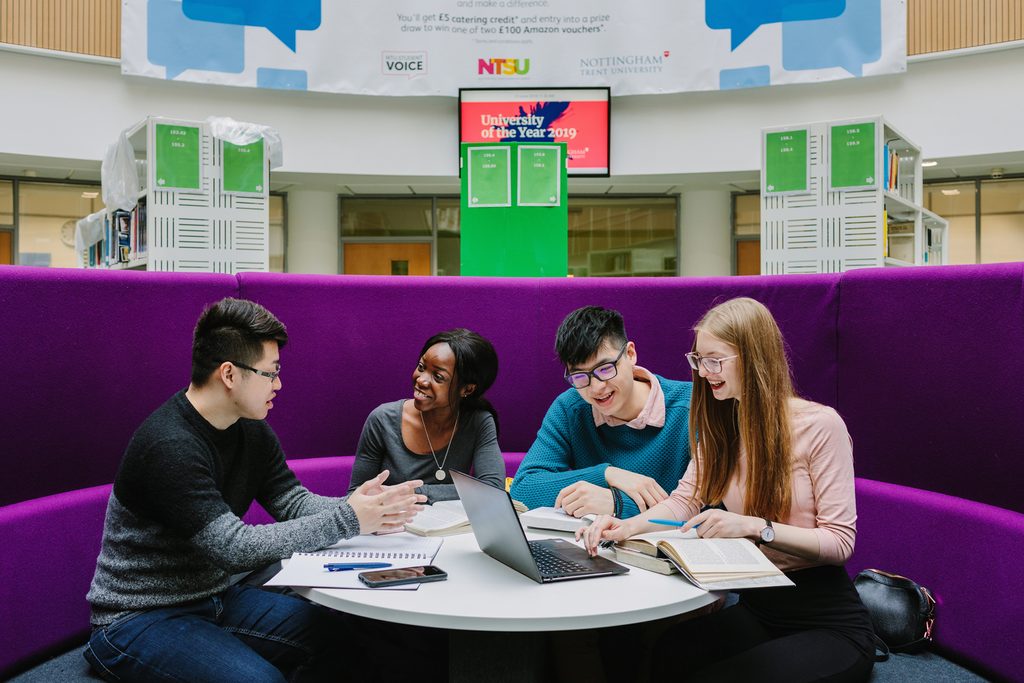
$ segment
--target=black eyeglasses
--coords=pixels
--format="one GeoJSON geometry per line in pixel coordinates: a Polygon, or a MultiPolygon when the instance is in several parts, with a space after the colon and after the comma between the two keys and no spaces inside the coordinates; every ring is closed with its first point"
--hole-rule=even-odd
{"type": "Polygon", "coordinates": [[[601,364],[589,371],[567,373],[563,376],[567,383],[576,388],[581,389],[587,387],[591,382],[591,376],[600,381],[608,381],[617,376],[617,364],[626,350],[628,342],[622,346],[620,351],[614,360],[610,362],[601,364]]]}
{"type": "Polygon", "coordinates": [[[251,371],[261,376],[268,378],[272,382],[278,379],[281,371],[280,370],[274,371],[265,371],[234,361],[229,360],[227,361],[221,361],[231,363],[237,367],[251,371]]]}

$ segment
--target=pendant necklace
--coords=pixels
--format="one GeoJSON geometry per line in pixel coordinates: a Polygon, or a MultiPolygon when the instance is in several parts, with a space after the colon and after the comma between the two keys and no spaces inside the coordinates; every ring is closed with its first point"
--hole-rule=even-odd
{"type": "Polygon", "coordinates": [[[445,480],[446,474],[443,468],[447,460],[448,454],[455,437],[458,423],[459,415],[457,414],[451,437],[442,460],[439,464],[434,450],[421,412],[419,414],[424,433],[428,443],[433,460],[438,469],[435,471],[435,479],[439,481],[445,480]]]}

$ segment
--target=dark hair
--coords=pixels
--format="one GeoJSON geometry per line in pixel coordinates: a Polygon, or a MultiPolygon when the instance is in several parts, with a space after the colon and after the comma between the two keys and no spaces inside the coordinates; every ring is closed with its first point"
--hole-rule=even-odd
{"type": "Polygon", "coordinates": [[[628,340],[625,331],[623,318],[618,311],[597,306],[588,306],[572,311],[561,323],[556,334],[555,350],[562,364],[568,368],[580,365],[597,353],[603,342],[607,340],[617,347],[624,345],[628,340]]]}
{"type": "Polygon", "coordinates": [[[457,328],[436,334],[425,342],[420,352],[421,358],[431,346],[441,343],[447,344],[452,351],[455,358],[454,376],[449,389],[449,401],[454,396],[458,412],[484,410],[492,415],[497,433],[499,427],[498,415],[495,408],[483,395],[493,384],[498,374],[498,359],[497,354],[491,342],[474,332],[464,328],[457,328]],[[461,395],[462,389],[471,384],[475,385],[474,391],[465,397],[461,395]]]}
{"type": "Polygon", "coordinates": [[[261,360],[263,353],[263,341],[276,341],[279,348],[284,347],[288,338],[285,326],[267,309],[252,301],[228,297],[208,306],[201,315],[195,327],[193,340],[191,381],[194,386],[203,386],[221,363],[229,361],[253,365],[261,360]]]}

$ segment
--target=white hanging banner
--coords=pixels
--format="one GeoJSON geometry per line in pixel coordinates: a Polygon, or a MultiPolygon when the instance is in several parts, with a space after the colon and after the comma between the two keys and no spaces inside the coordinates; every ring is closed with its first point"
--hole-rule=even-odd
{"type": "Polygon", "coordinates": [[[634,0],[628,3],[610,0],[353,0],[342,2],[301,0],[124,0],[122,11],[122,70],[124,74],[225,85],[377,95],[456,95],[460,87],[514,87],[610,86],[614,96],[728,89],[820,81],[903,72],[906,68],[906,0],[634,0]]]}

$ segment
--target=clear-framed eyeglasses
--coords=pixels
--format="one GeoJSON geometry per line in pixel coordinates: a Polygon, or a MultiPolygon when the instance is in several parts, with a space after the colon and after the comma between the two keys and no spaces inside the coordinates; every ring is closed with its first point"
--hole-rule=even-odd
{"type": "Polygon", "coordinates": [[[588,386],[591,382],[591,376],[600,381],[608,381],[617,376],[617,364],[625,352],[628,345],[628,341],[622,347],[616,357],[613,361],[601,364],[589,371],[578,371],[570,373],[566,372],[564,378],[568,384],[578,389],[582,389],[588,386]]]}
{"type": "Polygon", "coordinates": [[[280,370],[274,371],[264,371],[236,361],[227,360],[229,361],[222,361],[231,363],[237,367],[254,372],[256,374],[270,379],[272,382],[278,379],[281,371],[280,370]]]}
{"type": "Polygon", "coordinates": [[[688,352],[685,355],[692,370],[698,370],[699,366],[703,366],[706,371],[713,374],[719,374],[722,370],[722,362],[740,357],[737,355],[719,358],[702,356],[698,353],[694,352],[688,352]]]}

